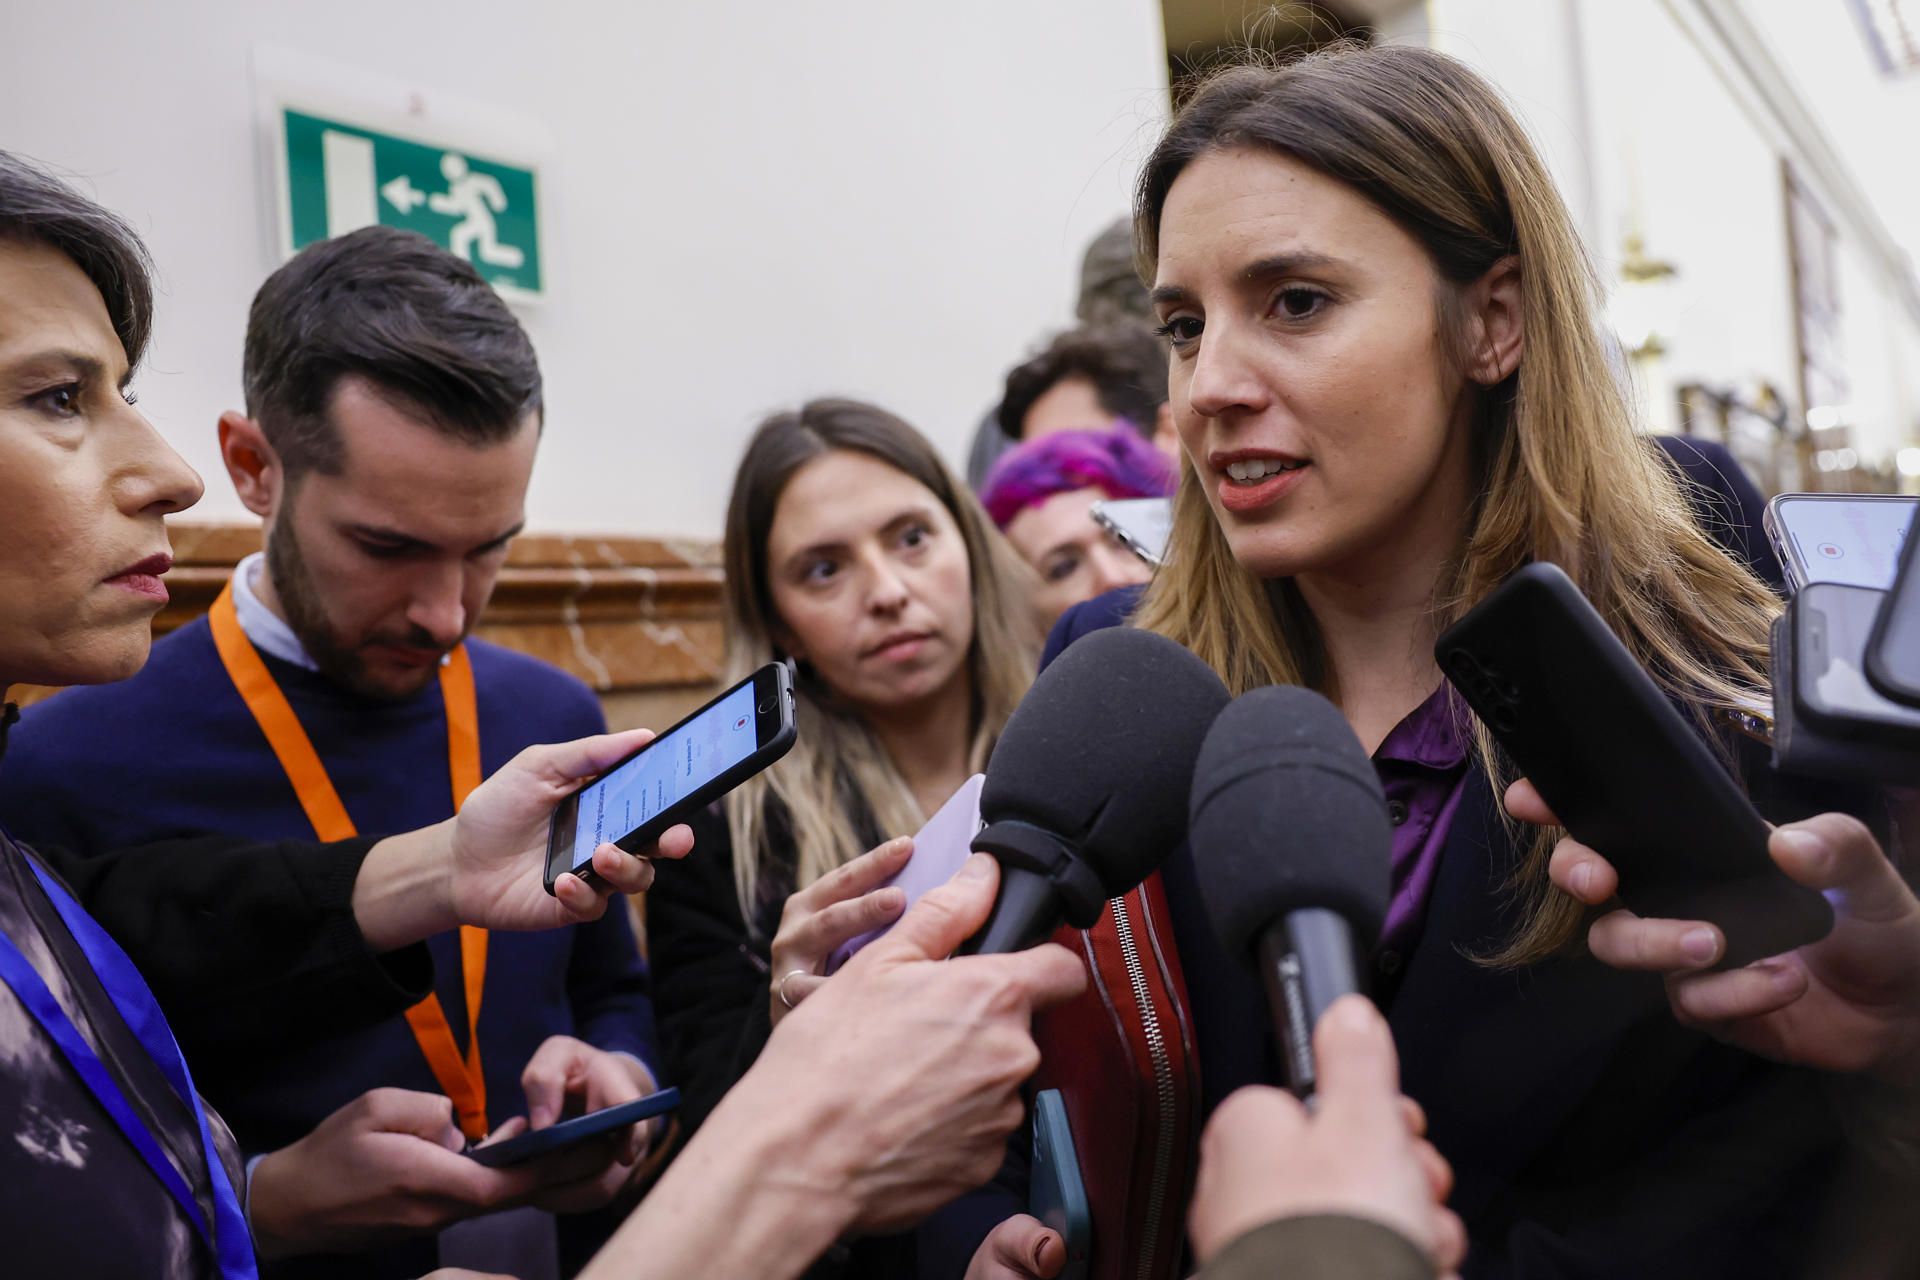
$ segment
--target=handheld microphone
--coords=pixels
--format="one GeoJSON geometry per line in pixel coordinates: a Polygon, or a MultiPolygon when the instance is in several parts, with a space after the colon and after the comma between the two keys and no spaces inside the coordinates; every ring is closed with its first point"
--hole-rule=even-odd
{"type": "Polygon", "coordinates": [[[1219,715],[1199,752],[1192,783],[1190,836],[1201,893],[1215,932],[1227,952],[1254,965],[1265,986],[1289,1085],[1300,1097],[1310,1097],[1316,1084],[1311,1032],[1326,1008],[1341,995],[1364,991],[1363,959],[1378,937],[1389,902],[1392,831],[1384,796],[1374,768],[1340,712],[1327,700],[1304,688],[1276,686],[1254,690],[1236,699],[1219,715]]]}
{"type": "Polygon", "coordinates": [[[1193,765],[1208,728],[1229,697],[1213,670],[1176,642],[1150,632],[1118,628],[1091,633],[1072,644],[1040,675],[1003,730],[987,767],[979,808],[985,825],[971,846],[1001,861],[1000,894],[983,929],[961,949],[967,954],[1019,951],[1045,940],[1063,921],[1083,930],[1094,925],[1107,901],[1137,887],[1184,838],[1193,765]]]}

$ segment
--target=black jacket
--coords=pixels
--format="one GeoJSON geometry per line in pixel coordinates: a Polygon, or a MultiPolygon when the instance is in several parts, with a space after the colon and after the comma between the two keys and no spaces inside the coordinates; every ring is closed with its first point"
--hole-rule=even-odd
{"type": "MultiPolygon", "coordinates": [[[[383,959],[370,953],[352,916],[351,889],[371,840],[332,846],[266,846],[216,840],[181,841],[94,859],[22,848],[0,831],[0,927],[36,971],[195,1200],[202,1221],[215,1221],[211,1172],[195,1109],[202,1109],[225,1179],[244,1197],[244,1175],[232,1137],[209,1107],[176,1093],[35,874],[34,862],[65,887],[128,955],[165,1015],[190,1071],[211,1054],[259,1052],[263,1047],[324,1037],[337,1028],[386,1016],[417,1000],[431,978],[431,960],[421,945],[383,959]]],[[[7,1275],[192,1280],[219,1274],[216,1261],[185,1215],[12,988],[0,988],[0,1119],[14,1140],[0,1147],[0,1179],[10,1190],[0,1205],[0,1228],[9,1240],[7,1275]]],[[[0,710],[0,751],[12,709],[0,710]]]]}

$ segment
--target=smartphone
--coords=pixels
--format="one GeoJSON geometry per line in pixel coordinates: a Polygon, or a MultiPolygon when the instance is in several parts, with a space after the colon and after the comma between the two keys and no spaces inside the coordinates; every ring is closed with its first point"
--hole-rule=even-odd
{"type": "Polygon", "coordinates": [[[1907,538],[1901,563],[1893,585],[1882,600],[1869,640],[1864,666],[1869,680],[1883,696],[1910,707],[1920,707],[1920,535],[1907,538]]]}
{"type": "Polygon", "coordinates": [[[545,871],[545,887],[550,894],[558,877],[569,871],[591,878],[591,855],[601,843],[612,842],[631,852],[645,851],[661,833],[784,756],[795,740],[795,704],[790,672],[783,663],[770,663],[724,692],[560,803],[551,820],[545,871]]]}
{"type": "Polygon", "coordinates": [[[1895,746],[1906,740],[1920,742],[1920,710],[1887,699],[1868,682],[1865,661],[1869,639],[1887,593],[1867,588],[1814,582],[1797,594],[1793,603],[1794,713],[1823,732],[1838,737],[1872,740],[1895,746]]]}
{"type": "Polygon", "coordinates": [[[1514,573],[1440,637],[1435,650],[1441,669],[1575,838],[1605,856],[1618,871],[1622,901],[1642,916],[1708,921],[1720,926],[1728,944],[1720,967],[1735,967],[1815,941],[1832,929],[1832,909],[1821,895],[1794,883],[1775,867],[1766,850],[1770,829],[1720,759],[1641,667],[1562,570],[1537,562],[1514,573]]]}
{"type": "MultiPolygon", "coordinates": [[[[958,789],[913,837],[914,845],[908,863],[886,883],[904,889],[908,908],[929,890],[948,881],[972,853],[972,841],[982,827],[979,804],[985,774],[975,774],[958,789]]],[[[830,976],[858,951],[894,927],[891,923],[846,941],[829,956],[825,970],[830,976]]]]}
{"type": "Polygon", "coordinates": [[[677,1087],[668,1087],[647,1096],[571,1119],[559,1121],[543,1129],[525,1132],[501,1142],[467,1147],[464,1153],[480,1164],[496,1168],[516,1164],[541,1155],[571,1147],[621,1128],[655,1117],[678,1106],[682,1097],[677,1087]]]}
{"type": "Polygon", "coordinates": [[[1791,589],[1797,591],[1812,583],[1823,582],[1885,590],[1891,586],[1900,551],[1920,498],[1895,495],[1794,493],[1778,495],[1766,505],[1763,523],[1783,566],[1791,589]]]}
{"type": "Polygon", "coordinates": [[[1066,1245],[1067,1261],[1057,1280],[1083,1280],[1087,1275],[1093,1239],[1091,1211],[1063,1097],[1058,1090],[1045,1090],[1035,1095],[1033,1117],[1033,1145],[1029,1189],[1029,1210],[1032,1216],[1061,1235],[1066,1245]]]}
{"type": "Polygon", "coordinates": [[[1172,498],[1141,498],[1136,499],[1104,500],[1094,503],[1090,510],[1093,519],[1112,534],[1120,543],[1147,563],[1156,567],[1164,563],[1165,548],[1170,536],[1172,519],[1172,498]]]}
{"type": "Polygon", "coordinates": [[[1774,620],[1770,640],[1774,708],[1772,742],[1772,763],[1776,773],[1834,780],[1857,786],[1868,782],[1904,787],[1920,776],[1920,741],[1890,741],[1832,734],[1800,713],[1794,633],[1803,593],[1790,600],[1786,612],[1774,620]]]}

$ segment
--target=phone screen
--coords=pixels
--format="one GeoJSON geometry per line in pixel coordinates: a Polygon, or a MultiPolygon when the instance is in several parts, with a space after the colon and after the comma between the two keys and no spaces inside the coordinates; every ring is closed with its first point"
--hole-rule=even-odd
{"type": "Polygon", "coordinates": [[[1107,500],[1096,503],[1092,509],[1095,520],[1118,536],[1127,547],[1148,563],[1157,566],[1164,562],[1166,546],[1171,534],[1172,500],[1165,498],[1107,500]]]}
{"type": "Polygon", "coordinates": [[[1781,502],[1778,518],[1793,542],[1795,557],[1805,570],[1807,582],[1823,582],[1882,590],[1891,587],[1900,552],[1917,504],[1913,502],[1880,498],[1850,499],[1836,496],[1794,499],[1781,502]]]}
{"type": "Polygon", "coordinates": [[[750,756],[756,748],[755,682],[749,679],[699,715],[649,744],[644,750],[579,793],[571,868],[578,871],[601,843],[620,840],[672,805],[750,756]]]}
{"type": "Polygon", "coordinates": [[[1810,693],[1814,709],[1832,716],[1920,727],[1920,711],[1902,707],[1879,694],[1868,682],[1863,667],[1865,650],[1884,593],[1866,588],[1849,588],[1830,585],[1809,587],[1798,605],[1804,614],[1795,653],[1797,670],[1804,664],[1803,690],[1810,693]]]}

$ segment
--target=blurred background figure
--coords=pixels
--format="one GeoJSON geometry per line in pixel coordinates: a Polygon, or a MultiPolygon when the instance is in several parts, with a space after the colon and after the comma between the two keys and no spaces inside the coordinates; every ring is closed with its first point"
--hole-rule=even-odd
{"type": "Polygon", "coordinates": [[[1121,586],[1148,582],[1152,566],[1091,516],[1092,508],[1099,501],[1170,497],[1177,477],[1173,464],[1126,422],[1102,431],[1063,431],[1031,440],[1000,456],[980,495],[988,513],[1040,579],[1034,594],[1038,610],[1048,625],[1071,605],[1121,586]]]}
{"type": "MultiPolygon", "coordinates": [[[[1083,254],[1075,312],[1079,327],[1123,330],[1130,327],[1150,329],[1154,323],[1145,288],[1135,267],[1131,219],[1121,216],[1091,240],[1083,254]]],[[[967,476],[970,487],[979,492],[995,460],[1020,438],[1019,434],[1010,435],[1001,425],[999,405],[987,413],[976,429],[968,454],[967,476]]],[[[1158,383],[1164,392],[1164,374],[1158,383]]]]}
{"type": "Polygon", "coordinates": [[[1016,444],[1064,431],[1096,431],[1124,423],[1172,458],[1179,453],[1167,401],[1167,349],[1149,323],[1122,317],[1098,325],[1084,325],[1058,333],[1034,355],[1007,374],[1002,401],[977,434],[970,465],[970,480],[978,491],[999,454],[1016,444]],[[982,458],[988,441],[994,445],[991,456],[982,458]]]}

